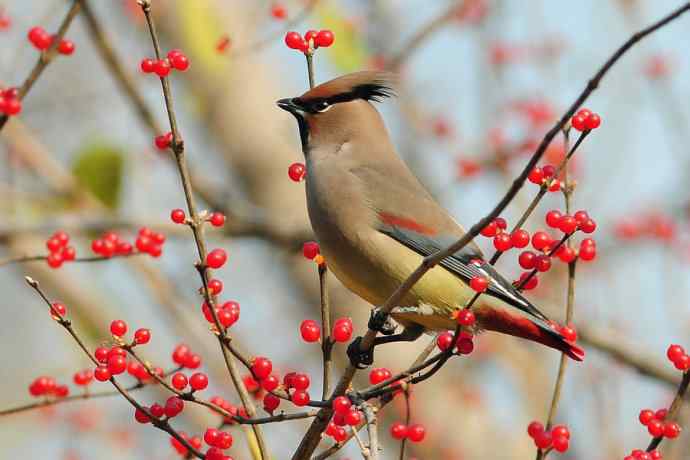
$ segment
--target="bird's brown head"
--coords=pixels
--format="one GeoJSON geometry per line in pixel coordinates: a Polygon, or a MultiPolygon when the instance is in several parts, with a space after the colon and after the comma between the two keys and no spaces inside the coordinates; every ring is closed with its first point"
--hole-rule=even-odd
{"type": "Polygon", "coordinates": [[[383,99],[394,95],[393,88],[394,78],[390,73],[375,71],[362,71],[345,75],[316,86],[300,96],[276,101],[279,107],[291,113],[298,121],[303,150],[306,154],[314,141],[331,142],[343,142],[356,132],[382,126],[381,117],[370,102],[379,102],[383,99]]]}

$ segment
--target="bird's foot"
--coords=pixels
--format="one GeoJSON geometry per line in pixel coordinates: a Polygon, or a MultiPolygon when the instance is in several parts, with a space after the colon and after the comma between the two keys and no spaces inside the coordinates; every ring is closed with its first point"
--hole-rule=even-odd
{"type": "Polygon", "coordinates": [[[360,347],[362,341],[362,337],[360,336],[354,339],[349,345],[347,349],[347,354],[350,360],[350,362],[355,368],[360,369],[364,369],[373,364],[373,347],[367,350],[361,350],[360,347]]]}
{"type": "Polygon", "coordinates": [[[372,309],[370,317],[368,324],[368,328],[372,330],[376,331],[386,336],[389,336],[395,333],[396,328],[397,330],[397,325],[394,321],[389,314],[384,312],[379,309],[372,309]]]}

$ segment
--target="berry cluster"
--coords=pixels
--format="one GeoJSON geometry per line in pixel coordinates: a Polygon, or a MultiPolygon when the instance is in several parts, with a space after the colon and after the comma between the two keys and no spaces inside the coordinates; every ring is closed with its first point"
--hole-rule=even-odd
{"type": "MultiPolygon", "coordinates": [[[[473,335],[469,332],[464,330],[460,332],[455,344],[456,349],[458,354],[463,355],[467,355],[472,353],[474,349],[473,335]]],[[[436,345],[442,351],[446,351],[452,347],[454,333],[447,331],[440,334],[437,338],[436,345]]],[[[465,312],[472,313],[469,309],[464,309],[459,311],[461,313],[465,312]]],[[[473,313],[471,317],[474,317],[473,313]]]]}
{"type": "Polygon", "coordinates": [[[178,344],[174,349],[172,355],[172,359],[174,363],[180,366],[190,369],[196,369],[200,367],[202,362],[201,357],[197,354],[192,351],[187,345],[183,344],[178,344]]]}
{"type": "Polygon", "coordinates": [[[47,264],[52,268],[59,268],[64,262],[76,260],[76,251],[74,247],[68,246],[69,240],[69,235],[63,231],[56,231],[46,242],[46,246],[49,252],[49,254],[46,260],[47,264]]]}
{"type": "Polygon", "coordinates": [[[209,401],[213,404],[223,409],[231,415],[225,417],[224,422],[229,425],[236,424],[236,420],[232,417],[237,416],[248,418],[248,415],[243,407],[239,407],[235,406],[223,398],[219,396],[212,396],[209,401]]]}
{"type": "Polygon", "coordinates": [[[16,115],[20,113],[22,108],[21,102],[19,98],[19,92],[17,88],[13,87],[11,87],[0,90],[0,113],[5,115],[10,116],[16,115]]]}
{"type": "Polygon", "coordinates": [[[690,368],[690,356],[687,354],[682,346],[675,344],[673,344],[668,347],[667,352],[667,358],[674,364],[675,368],[684,372],[688,371],[690,368]]]}
{"type": "MultiPolygon", "coordinates": [[[[238,302],[230,300],[225,302],[219,307],[215,307],[215,312],[219,323],[225,328],[229,328],[239,320],[240,316],[240,306],[238,302]]],[[[211,325],[216,325],[210,308],[205,301],[202,305],[202,312],[205,318],[211,325]]],[[[209,283],[209,289],[213,294],[216,289],[219,293],[223,283],[218,280],[211,280],[209,283]]]]}
{"type": "Polygon", "coordinates": [[[335,37],[332,31],[328,30],[314,31],[316,30],[310,30],[305,33],[304,37],[297,32],[291,31],[286,34],[284,41],[289,48],[297,50],[305,54],[309,54],[320,47],[329,47],[334,43],[335,37]]]}
{"type": "Polygon", "coordinates": [[[626,240],[630,240],[647,237],[667,243],[672,241],[677,237],[678,231],[676,222],[669,216],[655,212],[653,213],[639,215],[632,218],[627,218],[618,222],[615,227],[615,233],[618,238],[626,240]]]}
{"type": "Polygon", "coordinates": [[[174,49],[169,51],[166,58],[162,59],[158,59],[146,58],[141,61],[140,66],[143,73],[154,73],[162,78],[167,77],[172,70],[185,71],[190,67],[190,62],[186,55],[179,49],[174,49]]]}
{"type": "Polygon", "coordinates": [[[552,165],[548,164],[541,167],[536,167],[529,172],[528,179],[529,181],[540,186],[547,187],[548,191],[553,192],[561,191],[561,183],[559,179],[555,177],[556,173],[556,168],[552,165]]]}
{"type": "Polygon", "coordinates": [[[302,163],[297,162],[290,165],[288,169],[288,175],[291,180],[295,182],[300,182],[305,179],[306,175],[306,166],[302,163]]]}
{"type": "MultiPolygon", "coordinates": [[[[30,29],[28,33],[28,39],[36,49],[43,51],[47,50],[52,44],[55,38],[54,36],[49,34],[41,26],[35,26],[30,29]]],[[[60,54],[67,55],[71,55],[75,50],[75,44],[71,40],[61,39],[58,45],[57,49],[60,54]]]]}
{"type": "Polygon", "coordinates": [[[564,425],[557,425],[548,430],[544,428],[543,424],[537,421],[533,421],[528,426],[528,434],[533,440],[536,447],[543,450],[551,448],[560,453],[566,452],[569,448],[570,434],[569,429],[564,425]]]}
{"type": "Polygon", "coordinates": [[[206,389],[209,382],[208,377],[205,373],[197,372],[193,374],[188,378],[183,372],[176,372],[171,378],[171,386],[179,391],[182,391],[186,389],[188,385],[191,387],[191,391],[198,391],[206,389]]]}
{"type": "Polygon", "coordinates": [[[219,430],[215,428],[208,428],[205,432],[203,438],[206,444],[210,446],[206,453],[205,459],[210,460],[224,460],[230,458],[224,455],[223,451],[230,448],[233,443],[233,436],[228,432],[219,430]]]}
{"type": "Polygon", "coordinates": [[[644,451],[640,449],[634,449],[628,456],[624,457],[624,460],[662,460],[662,455],[658,450],[653,450],[649,452],[644,451]]]}
{"type": "MultiPolygon", "coordinates": [[[[106,232],[99,238],[92,241],[91,248],[94,253],[107,258],[114,256],[126,256],[134,253],[134,248],[132,244],[120,238],[118,234],[114,232],[106,232]]],[[[134,245],[139,253],[145,253],[158,258],[162,253],[163,246],[166,240],[165,234],[154,232],[145,226],[139,229],[137,238],[134,245]]]]}
{"type": "Polygon", "coordinates": [[[578,131],[589,131],[595,129],[599,127],[601,123],[601,119],[599,115],[586,108],[582,108],[571,118],[571,126],[578,131]]]}
{"type": "MultiPolygon", "coordinates": [[[[176,396],[172,396],[168,398],[163,406],[157,403],[152,404],[151,406],[147,408],[151,416],[159,419],[164,416],[168,418],[173,418],[180,414],[184,408],[184,401],[180,398],[176,396]]],[[[135,408],[135,420],[140,423],[145,424],[151,421],[149,417],[145,412],[135,408]]]]}
{"type": "Polygon", "coordinates": [[[419,424],[413,424],[408,426],[400,422],[395,422],[391,425],[390,430],[391,436],[395,439],[400,440],[407,439],[412,442],[420,442],[425,438],[426,431],[423,425],[419,424]]]}
{"type": "Polygon", "coordinates": [[[56,380],[52,377],[46,376],[38,376],[29,386],[29,392],[32,397],[49,397],[62,398],[69,395],[69,389],[67,385],[61,384],[57,384],[56,380]]]}
{"type": "Polygon", "coordinates": [[[640,411],[638,418],[641,424],[647,427],[648,433],[655,438],[662,437],[673,439],[679,436],[681,431],[681,427],[678,423],[666,420],[668,413],[668,409],[660,409],[656,411],[649,409],[644,409],[640,411]]]}
{"type": "Polygon", "coordinates": [[[341,442],[347,439],[347,435],[346,426],[355,427],[359,425],[364,419],[364,415],[353,405],[348,397],[344,396],[339,396],[333,400],[332,405],[334,412],[332,418],[325,431],[325,434],[331,437],[337,442],[341,442]]]}

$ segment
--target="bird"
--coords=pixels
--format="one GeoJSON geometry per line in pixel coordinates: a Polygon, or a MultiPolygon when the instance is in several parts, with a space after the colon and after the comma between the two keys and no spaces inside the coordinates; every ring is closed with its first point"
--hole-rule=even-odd
{"type": "MultiPolygon", "coordinates": [[[[485,259],[479,247],[472,242],[431,268],[404,296],[388,317],[376,314],[376,307],[381,306],[421,263],[423,258],[451,245],[466,233],[462,226],[437,202],[398,155],[381,116],[374,104],[395,95],[396,75],[381,71],[361,71],[341,76],[314,87],[297,97],[277,100],[276,104],[296,118],[306,166],[305,184],[308,215],[318,244],[329,269],[344,286],[373,306],[369,327],[383,333],[374,340],[374,346],[397,341],[414,341],[423,334],[456,329],[455,315],[477,294],[468,284],[475,277],[480,276],[488,280],[488,287],[470,307],[477,321],[469,332],[493,331],[529,340],[560,351],[577,362],[584,360],[584,350],[561,335],[553,322],[525,297],[485,259]],[[394,335],[395,323],[403,327],[402,332],[394,335]]],[[[373,363],[373,350],[362,350],[353,342],[347,350],[351,363],[364,368],[373,363]]]]}

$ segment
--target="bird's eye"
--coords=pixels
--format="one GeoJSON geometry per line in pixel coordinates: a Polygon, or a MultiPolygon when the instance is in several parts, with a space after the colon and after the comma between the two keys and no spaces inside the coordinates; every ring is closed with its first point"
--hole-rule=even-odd
{"type": "Polygon", "coordinates": [[[313,109],[317,112],[324,112],[330,108],[331,106],[328,102],[324,101],[319,101],[321,102],[316,103],[313,109]]]}

